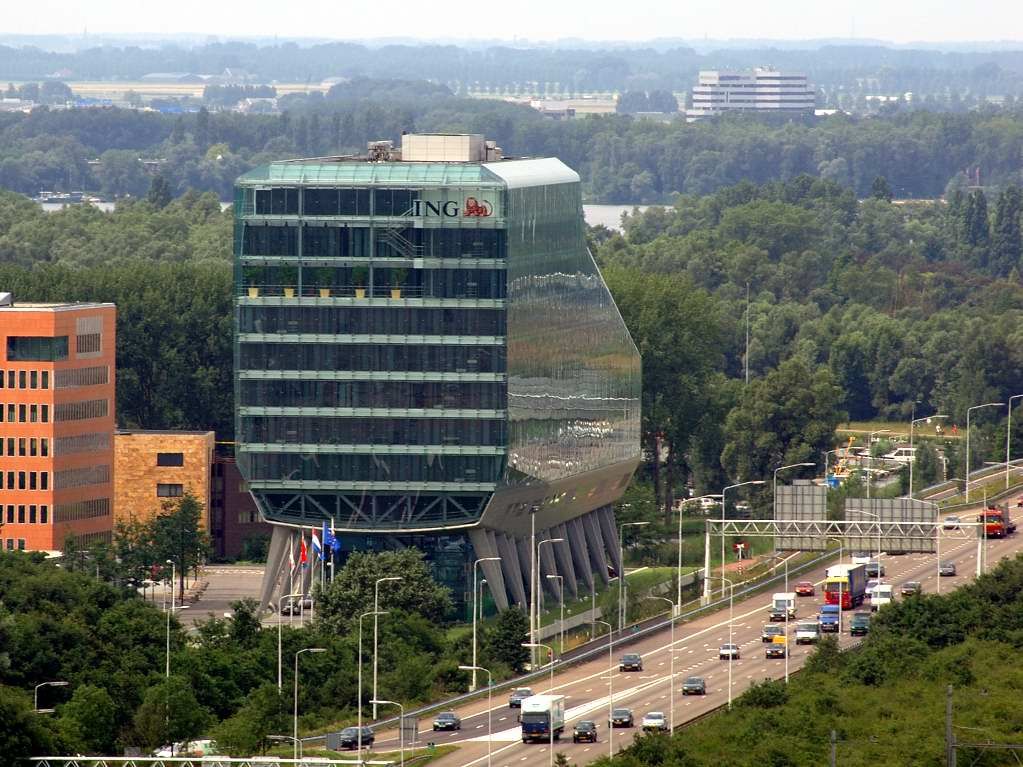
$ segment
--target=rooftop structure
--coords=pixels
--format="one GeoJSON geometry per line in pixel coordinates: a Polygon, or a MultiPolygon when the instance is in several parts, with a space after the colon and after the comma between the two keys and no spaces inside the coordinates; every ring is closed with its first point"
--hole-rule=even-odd
{"type": "Polygon", "coordinates": [[[530,537],[562,537],[568,544],[542,547],[541,571],[564,575],[567,591],[608,579],[608,563],[620,570],[612,504],[624,491],[640,458],[640,358],[584,241],[579,176],[557,159],[512,160],[481,136],[405,135],[401,147],[374,141],[365,157],[323,158],[272,163],[241,176],[236,185],[236,425],[238,466],[265,518],[276,525],[262,598],[266,604],[281,580],[298,530],[328,524],[340,537],[343,551],[415,546],[427,553],[436,576],[452,588],[456,601],[468,600],[474,558],[501,556],[482,565],[497,607],[526,602],[530,537]]]}
{"type": "Polygon", "coordinates": [[[699,118],[731,112],[760,112],[782,114],[812,114],[815,106],[816,94],[805,74],[789,73],[759,68],[752,71],[700,71],[697,85],[692,88],[692,108],[686,112],[689,118],[699,118]]]}

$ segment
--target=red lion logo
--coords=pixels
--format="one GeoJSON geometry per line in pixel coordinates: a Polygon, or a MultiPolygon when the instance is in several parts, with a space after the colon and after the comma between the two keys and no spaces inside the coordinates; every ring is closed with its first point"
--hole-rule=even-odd
{"type": "Polygon", "coordinates": [[[468,197],[465,202],[463,216],[466,217],[489,217],[492,213],[492,206],[490,202],[485,200],[479,201],[473,197],[468,197]]]}

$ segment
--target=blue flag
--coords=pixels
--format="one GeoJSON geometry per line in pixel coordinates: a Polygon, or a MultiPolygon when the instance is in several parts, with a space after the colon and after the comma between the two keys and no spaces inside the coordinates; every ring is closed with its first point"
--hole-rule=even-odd
{"type": "Polygon", "coordinates": [[[323,527],[323,544],[325,549],[332,549],[335,553],[340,551],[340,541],[336,536],[332,528],[329,530],[324,520],[323,527]]]}

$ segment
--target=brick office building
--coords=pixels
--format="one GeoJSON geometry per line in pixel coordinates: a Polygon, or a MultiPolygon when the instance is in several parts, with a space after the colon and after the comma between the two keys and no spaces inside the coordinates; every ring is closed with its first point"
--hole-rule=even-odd
{"type": "Polygon", "coordinates": [[[116,307],[109,303],[15,303],[10,294],[0,294],[0,511],[0,540],[5,550],[60,551],[69,535],[83,545],[111,537],[114,460],[112,439],[115,419],[115,373],[116,307]]]}

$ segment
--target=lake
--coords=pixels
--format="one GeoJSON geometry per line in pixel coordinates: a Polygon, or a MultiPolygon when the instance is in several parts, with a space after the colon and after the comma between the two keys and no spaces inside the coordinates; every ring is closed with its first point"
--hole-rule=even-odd
{"type": "Polygon", "coordinates": [[[583,204],[583,210],[586,223],[591,226],[603,225],[611,229],[622,231],[621,222],[622,213],[632,213],[637,207],[641,212],[650,206],[644,205],[615,205],[593,204],[583,204]]]}

